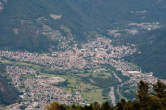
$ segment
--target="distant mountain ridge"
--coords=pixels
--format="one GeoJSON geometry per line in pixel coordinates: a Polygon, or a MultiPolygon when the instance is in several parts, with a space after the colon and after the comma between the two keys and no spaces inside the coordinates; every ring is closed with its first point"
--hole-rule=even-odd
{"type": "MultiPolygon", "coordinates": [[[[119,23],[123,24],[127,22],[143,22],[149,21],[147,22],[154,21],[165,22],[166,15],[163,13],[166,11],[165,2],[164,0],[146,0],[142,1],[136,0],[126,0],[128,1],[120,0],[83,0],[85,1],[79,0],[46,0],[48,1],[42,0],[8,0],[8,4],[4,6],[4,10],[0,14],[0,47],[4,49],[5,48],[17,50],[39,51],[58,50],[57,45],[61,46],[58,40],[53,41],[47,36],[42,34],[43,30],[42,28],[43,24],[49,26],[53,30],[59,30],[62,37],[67,38],[68,35],[69,37],[69,33],[65,33],[63,29],[61,29],[62,25],[70,29],[70,34],[73,39],[78,42],[86,41],[90,32],[95,31],[103,33],[107,28],[112,27],[114,23],[119,23]],[[57,20],[50,18],[50,14],[54,14],[62,16],[62,18],[57,20]]],[[[74,43],[72,42],[66,46],[70,46],[74,43]]]]}

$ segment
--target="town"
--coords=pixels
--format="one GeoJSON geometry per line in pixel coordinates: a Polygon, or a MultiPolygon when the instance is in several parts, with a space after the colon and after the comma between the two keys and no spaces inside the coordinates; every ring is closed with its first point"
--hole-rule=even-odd
{"type": "MultiPolygon", "coordinates": [[[[141,68],[131,63],[124,60],[123,57],[131,55],[137,52],[135,45],[131,44],[132,45],[126,45],[116,46],[112,45],[112,41],[104,37],[99,37],[96,39],[88,42],[84,44],[83,43],[80,49],[76,44],[71,50],[53,52],[51,53],[32,53],[25,51],[13,51],[1,50],[0,52],[1,62],[7,64],[11,64],[6,66],[6,70],[9,77],[12,81],[13,85],[23,94],[19,95],[23,102],[8,106],[7,110],[17,110],[21,107],[23,107],[27,110],[32,110],[37,109],[44,110],[46,104],[51,102],[55,100],[63,104],[88,104],[87,99],[84,99],[82,91],[77,88],[76,91],[70,92],[66,91],[63,87],[59,86],[59,84],[66,82],[67,78],[56,75],[56,73],[51,75],[42,72],[39,68],[47,68],[50,70],[55,71],[70,70],[74,68],[79,70],[87,68],[91,69],[95,64],[106,64],[110,65],[116,69],[116,70],[121,72],[123,74],[120,76],[125,76],[129,78],[129,80],[125,80],[120,77],[117,73],[113,72],[112,75],[119,83],[119,85],[116,85],[116,88],[112,86],[110,88],[110,100],[112,100],[112,104],[116,104],[115,93],[117,90],[120,95],[119,89],[124,87],[126,85],[131,85],[131,87],[136,87],[138,82],[141,80],[145,80],[152,84],[156,82],[159,79],[155,77],[154,78],[153,73],[142,73],[141,68]],[[14,65],[10,62],[18,62],[14,65]]],[[[90,71],[94,74],[97,73],[96,69],[95,71],[90,71]]],[[[92,79],[91,82],[95,82],[92,79]]],[[[100,68],[99,71],[100,73],[100,68]]]]}

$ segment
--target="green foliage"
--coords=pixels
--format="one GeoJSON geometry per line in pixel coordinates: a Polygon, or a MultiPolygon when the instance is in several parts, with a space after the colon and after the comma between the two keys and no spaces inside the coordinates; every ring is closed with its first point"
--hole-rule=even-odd
{"type": "Polygon", "coordinates": [[[15,103],[19,100],[19,95],[18,97],[19,93],[18,90],[11,84],[11,80],[7,77],[5,67],[6,69],[6,65],[0,63],[0,104],[7,105],[15,103]]]}
{"type": "Polygon", "coordinates": [[[149,94],[150,96],[149,91],[149,84],[147,82],[141,81],[140,82],[140,83],[138,87],[137,95],[136,96],[140,102],[142,102],[143,104],[147,104],[146,103],[149,99],[149,94]]]}
{"type": "Polygon", "coordinates": [[[7,105],[9,105],[15,103],[19,100],[18,93],[19,95],[18,90],[15,90],[17,89],[13,87],[15,86],[9,84],[9,82],[8,84],[9,80],[3,77],[2,78],[0,74],[0,104],[7,105]]]}
{"type": "MultiPolygon", "coordinates": [[[[141,52],[142,53],[136,53],[128,58],[126,58],[126,59],[135,64],[136,64],[141,67],[144,71],[148,72],[152,72],[156,73],[154,75],[162,79],[166,78],[166,58],[166,47],[165,49],[166,41],[166,26],[162,27],[162,28],[146,32],[144,32],[135,36],[129,37],[125,40],[129,43],[133,43],[137,45],[137,50],[141,52]]],[[[124,42],[124,38],[122,38],[123,40],[124,42]]]]}
{"type": "Polygon", "coordinates": [[[155,93],[155,95],[151,94],[154,92],[152,90],[150,93],[150,88],[148,83],[141,80],[138,86],[138,90],[136,96],[137,98],[135,100],[131,101],[126,101],[125,99],[121,99],[117,104],[116,106],[113,106],[107,102],[102,103],[104,104],[100,104],[97,102],[95,102],[89,105],[84,106],[76,105],[68,106],[64,105],[60,105],[58,102],[54,102],[46,106],[47,110],[166,110],[166,106],[164,104],[166,100],[162,100],[166,97],[165,96],[161,96],[162,94],[160,93],[164,91],[162,90],[165,90],[165,86],[166,86],[163,82],[159,81],[155,84],[153,85],[153,89],[155,93]]]}
{"type": "MultiPolygon", "coordinates": [[[[166,15],[165,14],[166,9],[164,4],[166,4],[164,0],[160,3],[156,2],[156,0],[142,0],[144,1],[136,0],[104,0],[61,0],[61,3],[57,0],[46,0],[48,1],[42,0],[9,0],[5,8],[0,14],[0,48],[3,49],[21,50],[36,51],[41,52],[46,51],[53,46],[57,47],[58,41],[53,41],[40,33],[42,30],[42,24],[48,25],[50,27],[54,30],[58,30],[61,31],[60,26],[64,25],[70,29],[75,39],[79,42],[83,42],[92,37],[100,31],[100,33],[105,34],[108,28],[112,27],[112,25],[117,23],[126,24],[126,22],[152,22],[154,21],[165,22],[166,15]],[[59,15],[63,15],[61,19],[55,20],[49,17],[51,13],[59,15]],[[148,10],[148,13],[139,15],[135,12],[139,10],[148,10]],[[133,14],[129,13],[132,11],[136,13],[133,14]],[[17,31],[13,32],[13,30],[14,29],[17,31]],[[44,17],[44,19],[38,19],[44,17]],[[144,19],[141,18],[144,17],[144,19]]],[[[68,36],[64,32],[60,32],[67,38],[68,36]]]]}
{"type": "Polygon", "coordinates": [[[163,82],[162,83],[159,79],[157,83],[153,85],[153,88],[156,94],[155,95],[160,98],[165,99],[166,99],[166,86],[163,82]]]}

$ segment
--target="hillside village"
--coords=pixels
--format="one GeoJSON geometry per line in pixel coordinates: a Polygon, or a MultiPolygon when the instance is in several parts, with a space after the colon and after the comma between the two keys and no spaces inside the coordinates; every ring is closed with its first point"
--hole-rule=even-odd
{"type": "Polygon", "coordinates": [[[94,41],[92,41],[86,44],[83,44],[81,49],[77,49],[77,44],[72,50],[68,50],[64,52],[56,52],[39,54],[37,53],[22,52],[16,51],[17,52],[7,51],[0,51],[0,55],[1,57],[5,57],[11,59],[22,62],[28,62],[37,64],[50,67],[50,68],[63,69],[69,69],[73,67],[80,68],[82,68],[89,64],[89,58],[92,64],[93,63],[110,63],[111,65],[111,62],[115,61],[114,58],[119,59],[132,54],[136,52],[136,50],[134,47],[134,45],[130,46],[118,46],[114,47],[111,43],[111,40],[104,38],[98,38],[94,41]]]}
{"type": "Polygon", "coordinates": [[[135,99],[136,88],[141,79],[148,82],[150,86],[158,81],[159,77],[166,84],[166,75],[164,74],[166,71],[166,51],[165,47],[166,43],[166,23],[165,19],[166,5],[166,0],[133,0],[69,0],[41,0],[0,0],[0,87],[0,109],[11,110],[45,110],[46,104],[56,101],[60,104],[73,105],[71,104],[82,105],[88,105],[97,101],[101,104],[106,101],[115,106],[121,99],[126,99],[128,105],[129,103],[135,99]]]}
{"type": "MultiPolygon", "coordinates": [[[[74,68],[79,70],[93,67],[94,64],[108,64],[115,68],[116,70],[121,72],[123,76],[129,77],[129,80],[124,80],[115,72],[112,73],[113,77],[120,83],[116,87],[112,86],[110,88],[110,100],[112,100],[112,104],[116,104],[115,91],[120,92],[120,89],[126,85],[130,85],[130,87],[135,87],[140,80],[145,80],[152,84],[156,82],[157,78],[153,76],[153,73],[145,73],[147,74],[141,72],[139,67],[129,63],[123,60],[123,57],[130,55],[137,52],[135,46],[131,45],[113,46],[110,39],[105,38],[101,37],[82,45],[82,48],[78,48],[76,44],[73,49],[62,52],[43,53],[39,54],[40,53],[35,53],[16,51],[15,52],[2,50],[0,51],[0,55],[1,59],[6,59],[1,62],[11,65],[6,66],[6,71],[15,87],[22,93],[20,97],[23,101],[20,103],[8,106],[8,110],[13,110],[13,108],[18,109],[24,105],[27,110],[36,109],[44,110],[45,104],[56,100],[60,103],[65,104],[88,104],[87,100],[84,99],[81,90],[79,93],[79,89],[72,93],[65,91],[66,90],[57,84],[64,83],[67,79],[60,76],[50,76],[41,72],[37,69],[35,69],[39,67],[31,66],[28,65],[38,65],[42,67],[50,68],[52,70],[56,70],[60,71],[65,70],[69,70],[74,68]],[[8,61],[13,61],[19,64],[11,66],[13,65],[8,61]],[[23,65],[20,64],[22,61],[23,65]]],[[[93,74],[97,72],[97,70],[93,71],[93,73],[93,74]]]]}
{"type": "MultiPolygon", "coordinates": [[[[79,104],[83,103],[82,100],[83,100],[78,92],[74,94],[69,94],[67,93],[62,89],[57,86],[56,85],[61,82],[62,82],[66,81],[62,78],[60,77],[49,77],[42,75],[36,75],[36,71],[33,70],[33,69],[25,67],[11,66],[7,66],[7,72],[12,80],[13,83],[17,89],[19,89],[20,92],[22,92],[22,96],[21,94],[20,96],[24,101],[20,104],[18,104],[18,107],[22,104],[27,105],[27,110],[37,108],[44,109],[46,103],[52,102],[52,101],[56,100],[60,103],[64,104],[74,104],[79,103],[79,104]],[[30,78],[23,78],[25,77],[32,77],[30,78]],[[25,87],[22,87],[23,86],[25,87]]],[[[12,105],[15,107],[16,107],[16,105],[12,105]]],[[[12,108],[12,106],[8,107],[11,108],[12,108]]]]}

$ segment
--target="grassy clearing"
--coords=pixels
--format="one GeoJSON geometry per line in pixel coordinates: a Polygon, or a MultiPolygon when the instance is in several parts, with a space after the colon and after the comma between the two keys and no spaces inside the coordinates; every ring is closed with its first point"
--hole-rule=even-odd
{"type": "Polygon", "coordinates": [[[28,79],[32,79],[36,76],[31,74],[30,74],[27,74],[23,75],[23,78],[28,79]]]}
{"type": "Polygon", "coordinates": [[[100,89],[94,88],[96,89],[92,88],[94,89],[91,88],[90,90],[90,88],[86,91],[88,92],[83,92],[82,95],[85,99],[87,99],[89,103],[95,102],[96,101],[101,102],[105,101],[103,96],[102,95],[102,89],[100,89]]]}
{"type": "Polygon", "coordinates": [[[65,89],[68,93],[72,93],[76,91],[79,91],[83,97],[83,98],[87,100],[89,104],[90,103],[96,101],[102,102],[105,101],[103,96],[102,95],[102,89],[99,88],[93,85],[82,82],[79,78],[75,77],[68,77],[67,81],[68,81],[69,84],[68,85],[65,89]]]}
{"type": "Polygon", "coordinates": [[[40,70],[41,68],[41,66],[37,65],[24,62],[12,61],[4,59],[0,61],[4,64],[6,64],[18,66],[26,66],[30,67],[34,69],[40,70]]]}

